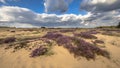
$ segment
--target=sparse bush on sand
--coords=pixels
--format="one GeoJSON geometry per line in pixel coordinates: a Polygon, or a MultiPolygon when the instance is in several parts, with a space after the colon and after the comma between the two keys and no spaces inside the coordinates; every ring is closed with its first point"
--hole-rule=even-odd
{"type": "Polygon", "coordinates": [[[59,31],[63,33],[70,32],[74,32],[76,30],[70,29],[65,29],[67,30],[63,29],[65,30],[61,30],[59,31]]]}
{"type": "Polygon", "coordinates": [[[42,45],[38,48],[34,49],[30,55],[30,57],[36,57],[41,55],[45,55],[45,53],[49,50],[47,48],[42,45]]]}
{"type": "Polygon", "coordinates": [[[78,47],[75,47],[73,52],[75,56],[82,56],[89,60],[90,59],[95,59],[96,54],[97,55],[100,55],[105,57],[110,58],[109,55],[110,54],[106,51],[102,49],[101,49],[98,47],[90,43],[85,41],[86,40],[75,38],[74,41],[77,46],[78,47]]]}
{"type": "Polygon", "coordinates": [[[8,38],[1,39],[0,42],[2,44],[7,43],[11,43],[16,41],[16,38],[14,37],[6,37],[8,38]]]}
{"type": "Polygon", "coordinates": [[[92,32],[82,32],[78,34],[74,34],[74,36],[78,37],[82,37],[88,39],[96,39],[98,38],[90,33],[92,32]]]}
{"type": "MultiPolygon", "coordinates": [[[[66,50],[67,48],[69,52],[74,54],[75,57],[80,57],[80,56],[84,57],[89,60],[90,59],[95,59],[96,55],[100,55],[105,57],[110,58],[109,55],[110,54],[106,51],[102,49],[101,49],[98,47],[90,43],[85,41],[85,40],[78,38],[75,36],[76,37],[71,37],[67,36],[57,33],[48,33],[44,36],[43,37],[51,40],[56,41],[57,44],[62,46],[66,48],[66,50]]],[[[96,37],[92,36],[93,37],[89,36],[91,37],[88,36],[87,37],[91,38],[95,38],[96,40],[96,37]]]]}
{"type": "MultiPolygon", "coordinates": [[[[31,57],[35,57],[45,55],[47,55],[51,50],[53,43],[54,42],[58,44],[58,46],[62,46],[67,49],[70,53],[74,55],[74,57],[78,57],[76,58],[83,57],[87,59],[87,60],[94,59],[95,59],[97,55],[104,56],[102,57],[110,58],[110,56],[108,52],[96,46],[96,43],[105,43],[101,40],[96,40],[92,43],[87,42],[82,38],[89,39],[97,39],[97,37],[92,34],[96,34],[99,33],[95,31],[97,30],[92,30],[88,31],[79,33],[74,33],[74,35],[72,36],[68,36],[64,35],[60,32],[53,32],[55,31],[47,32],[48,33],[41,37],[31,37],[30,39],[30,37],[18,39],[17,38],[17,41],[15,37],[10,37],[2,39],[0,39],[0,43],[4,43],[9,44],[7,43],[11,44],[7,47],[9,48],[13,47],[14,49],[14,51],[24,48],[30,48],[31,51],[30,56],[31,57]],[[32,42],[35,42],[36,44],[31,47],[28,46],[30,45],[26,45],[32,42]],[[37,44],[36,42],[34,41],[37,41],[37,44]]],[[[67,32],[71,32],[71,30],[65,30],[66,33],[67,32]]],[[[64,31],[64,30],[62,31],[63,33],[64,31]]]]}

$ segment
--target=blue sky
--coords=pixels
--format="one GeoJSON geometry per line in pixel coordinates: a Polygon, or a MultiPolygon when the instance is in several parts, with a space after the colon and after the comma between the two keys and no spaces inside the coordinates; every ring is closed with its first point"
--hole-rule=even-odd
{"type": "Polygon", "coordinates": [[[48,27],[66,27],[64,28],[71,27],[91,27],[102,26],[106,26],[117,25],[120,20],[120,0],[0,0],[0,26],[23,27],[39,27],[43,26],[48,27]]]}
{"type": "Polygon", "coordinates": [[[38,1],[32,0],[20,0],[16,1],[7,1],[7,4],[0,3],[0,5],[14,6],[17,6],[26,8],[31,9],[31,10],[39,13],[43,13],[44,11],[44,4],[43,0],[36,0],[38,1]]]}
{"type": "MultiPolygon", "coordinates": [[[[36,0],[38,1],[32,0],[19,0],[17,1],[7,1],[6,0],[7,4],[0,3],[0,6],[4,5],[11,6],[17,6],[26,8],[30,9],[35,12],[40,13],[45,13],[44,9],[45,10],[44,4],[44,0],[36,0]]],[[[83,14],[83,15],[87,13],[85,11],[81,11],[80,8],[79,10],[80,4],[82,0],[74,0],[72,1],[74,2],[70,3],[69,8],[64,14],[83,14]]]]}

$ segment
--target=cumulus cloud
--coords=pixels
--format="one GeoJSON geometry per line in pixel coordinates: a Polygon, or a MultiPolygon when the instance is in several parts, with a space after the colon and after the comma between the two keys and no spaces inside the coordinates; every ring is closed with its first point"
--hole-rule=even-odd
{"type": "Polygon", "coordinates": [[[26,8],[23,8],[15,6],[3,6],[1,7],[0,8],[0,25],[3,26],[5,25],[8,26],[24,27],[26,26],[27,27],[29,26],[32,27],[38,27],[42,26],[51,27],[83,27],[85,26],[84,23],[80,23],[82,22],[82,19],[80,19],[85,17],[81,15],[69,14],[58,15],[54,14],[48,14],[44,13],[42,14],[36,13],[26,8]],[[25,25],[29,25],[27,26],[25,25]]]}
{"type": "Polygon", "coordinates": [[[120,4],[120,0],[83,0],[81,4],[80,9],[81,9],[92,12],[105,12],[115,10],[120,9],[120,5],[119,7],[120,4]]]}
{"type": "Polygon", "coordinates": [[[93,26],[97,26],[112,25],[116,25],[120,20],[120,16],[119,18],[120,14],[120,8],[119,3],[120,5],[120,0],[84,0],[81,2],[80,9],[83,10],[84,10],[90,13],[89,17],[85,18],[84,21],[85,22],[89,23],[87,25],[93,26]]]}
{"type": "Polygon", "coordinates": [[[93,27],[103,25],[113,25],[119,21],[120,21],[120,10],[110,11],[111,12],[95,13],[89,12],[85,15],[81,15],[69,14],[55,15],[57,14],[51,14],[41,13],[43,14],[36,13],[26,8],[23,8],[15,6],[4,6],[0,7],[0,26],[10,26],[14,27],[12,26],[17,27],[39,27],[43,26],[48,27],[93,27]]]}
{"type": "Polygon", "coordinates": [[[46,13],[51,12],[55,12],[62,13],[68,10],[68,8],[69,4],[73,1],[71,0],[45,0],[44,7],[45,5],[45,12],[48,12],[46,13]]]}
{"type": "Polygon", "coordinates": [[[18,21],[22,22],[22,21],[26,22],[30,22],[30,20],[34,20],[34,19],[36,16],[36,14],[30,10],[26,8],[23,8],[11,6],[2,6],[4,7],[0,7],[0,20],[5,21],[15,21],[20,22],[18,21]]]}
{"type": "Polygon", "coordinates": [[[0,0],[1,3],[6,3],[6,1],[4,0],[0,0]]]}
{"type": "Polygon", "coordinates": [[[19,0],[0,0],[0,3],[5,4],[7,4],[7,1],[21,1],[19,0]]]}
{"type": "Polygon", "coordinates": [[[84,19],[85,22],[89,24],[87,25],[94,26],[106,26],[117,25],[117,24],[120,20],[120,16],[119,18],[120,12],[118,11],[110,11],[110,12],[96,13],[92,13],[92,15],[84,19]]]}

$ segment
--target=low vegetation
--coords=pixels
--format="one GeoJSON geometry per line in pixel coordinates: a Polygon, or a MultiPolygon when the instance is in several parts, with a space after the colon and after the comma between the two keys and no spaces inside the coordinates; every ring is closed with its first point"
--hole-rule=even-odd
{"type": "Polygon", "coordinates": [[[106,51],[102,49],[101,49],[98,47],[90,43],[85,41],[84,39],[78,38],[76,36],[72,37],[63,35],[59,33],[55,33],[49,32],[44,36],[42,37],[45,38],[55,41],[59,46],[62,46],[66,48],[66,50],[67,48],[69,52],[74,54],[75,57],[84,57],[89,60],[90,59],[95,59],[96,54],[97,55],[100,55],[105,57],[110,58],[109,53],[106,51]]]}
{"type": "MultiPolygon", "coordinates": [[[[12,35],[10,36],[12,37],[8,37],[2,38],[0,40],[0,45],[5,44],[5,49],[9,49],[12,48],[13,50],[13,52],[15,52],[22,49],[26,49],[30,51],[30,56],[31,58],[45,55],[53,55],[54,53],[52,51],[52,47],[57,44],[59,46],[61,46],[67,49],[70,53],[74,55],[75,58],[78,58],[83,57],[87,59],[87,60],[94,59],[95,59],[97,55],[104,56],[102,57],[110,58],[110,55],[108,51],[107,53],[107,51],[103,49],[96,45],[99,44],[103,44],[105,43],[101,40],[98,40],[97,36],[95,36],[95,34],[99,34],[104,32],[107,31],[111,31],[107,29],[97,29],[99,30],[95,29],[94,30],[92,29],[84,29],[84,31],[80,31],[80,28],[78,32],[77,30],[79,29],[52,29],[44,28],[46,29],[41,28],[43,29],[15,29],[11,32],[12,31],[5,31],[8,32],[12,35]],[[15,33],[20,32],[24,34],[17,33],[20,34],[15,36],[15,37],[12,36],[14,33],[15,30],[15,33]],[[91,42],[92,43],[85,41],[88,40],[95,40],[91,42]],[[65,33],[68,34],[73,34],[69,36],[70,35],[65,35],[65,33]],[[43,33],[42,35],[40,34],[43,33]]],[[[119,30],[114,30],[114,32],[119,32],[119,30]]]]}
{"type": "Polygon", "coordinates": [[[75,32],[74,36],[79,37],[80,37],[88,39],[97,39],[97,37],[92,34],[97,34],[99,32],[93,31],[89,31],[85,32],[78,33],[76,34],[75,32]]]}

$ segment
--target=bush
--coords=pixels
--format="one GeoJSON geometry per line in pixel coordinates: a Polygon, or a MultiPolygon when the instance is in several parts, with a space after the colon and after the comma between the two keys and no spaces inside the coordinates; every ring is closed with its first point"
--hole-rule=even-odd
{"type": "Polygon", "coordinates": [[[72,48],[74,49],[72,53],[75,53],[73,54],[77,57],[82,56],[89,60],[90,59],[95,59],[96,54],[97,55],[100,55],[105,57],[110,58],[109,55],[109,53],[107,51],[103,50],[96,46],[90,43],[85,41],[86,40],[80,39],[76,39],[78,38],[74,39],[77,46],[77,47],[72,48]]]}
{"type": "MultiPolygon", "coordinates": [[[[80,57],[80,56],[84,57],[89,60],[90,59],[95,59],[95,56],[98,55],[99,55],[109,58],[109,53],[107,51],[103,50],[96,46],[90,43],[85,41],[85,40],[75,37],[78,36],[80,35],[74,35],[76,36],[72,37],[67,36],[57,33],[48,32],[45,36],[42,37],[55,41],[57,44],[62,46],[66,48],[69,52],[74,54],[75,57],[80,57]]],[[[83,33],[80,33],[81,38],[82,37],[87,38],[91,38],[89,39],[94,38],[96,39],[97,37],[94,36],[90,33],[85,33],[87,32],[83,33]]]]}
{"type": "Polygon", "coordinates": [[[47,34],[41,38],[53,39],[51,40],[56,39],[63,36],[62,34],[51,32],[47,32],[47,34]]]}
{"type": "Polygon", "coordinates": [[[8,38],[0,39],[0,44],[9,43],[15,42],[16,40],[16,38],[14,37],[6,37],[8,38]]]}
{"type": "Polygon", "coordinates": [[[65,29],[67,30],[61,30],[59,31],[63,33],[70,32],[74,32],[75,30],[70,29],[72,30],[68,29],[65,29]]]}
{"type": "Polygon", "coordinates": [[[34,49],[30,55],[30,57],[36,57],[42,55],[43,55],[48,51],[46,47],[42,46],[41,46],[38,48],[34,49]]]}
{"type": "Polygon", "coordinates": [[[97,39],[97,37],[88,32],[82,32],[79,34],[75,34],[73,35],[77,37],[78,36],[88,39],[97,39]]]}
{"type": "Polygon", "coordinates": [[[117,26],[117,28],[120,28],[120,21],[117,26]]]}
{"type": "Polygon", "coordinates": [[[70,37],[64,36],[60,37],[56,40],[56,41],[58,45],[64,45],[72,43],[71,42],[71,41],[70,37]]]}

